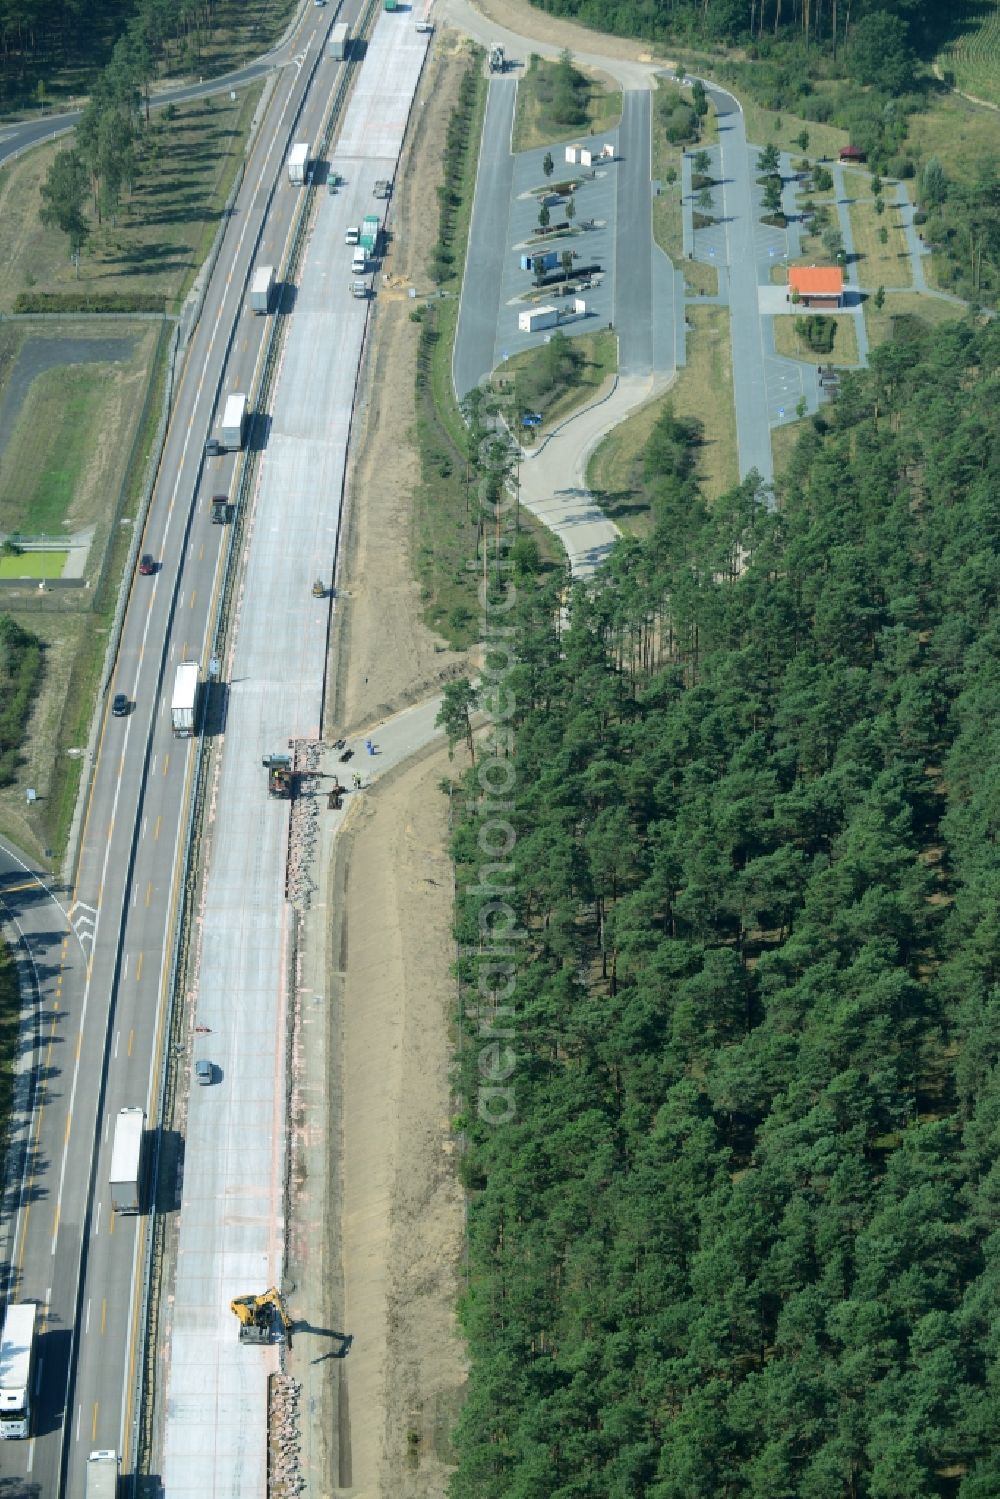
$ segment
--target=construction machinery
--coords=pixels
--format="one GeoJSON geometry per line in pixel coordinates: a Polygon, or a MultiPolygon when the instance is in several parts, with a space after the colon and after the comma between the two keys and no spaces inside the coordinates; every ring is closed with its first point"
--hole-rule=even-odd
{"type": "Polygon", "coordinates": [[[268,794],[272,797],[291,800],[293,789],[293,774],[291,756],[283,754],[271,754],[263,758],[262,765],[268,772],[268,794]]]}
{"type": "Polygon", "coordinates": [[[491,73],[504,73],[506,65],[504,46],[498,43],[494,43],[490,45],[488,57],[489,69],[491,73]]]}
{"type": "Polygon", "coordinates": [[[266,1344],[272,1341],[275,1317],[279,1320],[283,1328],[289,1348],[292,1340],[292,1324],[279,1291],[273,1287],[259,1295],[245,1295],[234,1298],[230,1308],[239,1320],[239,1343],[266,1344]]]}

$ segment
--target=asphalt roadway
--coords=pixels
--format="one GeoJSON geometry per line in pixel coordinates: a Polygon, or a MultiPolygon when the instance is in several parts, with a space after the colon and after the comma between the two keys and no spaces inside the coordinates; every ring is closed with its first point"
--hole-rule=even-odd
{"type": "Polygon", "coordinates": [[[210,522],[208,498],[233,484],[233,458],[203,460],[203,447],[217,404],[228,389],[251,389],[268,323],[245,310],[245,285],[255,259],[281,264],[301,192],[283,174],[287,146],[301,134],[315,140],[341,65],[321,55],[334,12],[306,8],[288,52],[297,65],[282,70],[252,151],[202,313],[177,384],[173,412],[142,548],[162,560],[154,578],[134,578],[112,690],[126,692],[135,707],[125,720],[106,717],[100,737],[70,916],[28,1067],[38,1093],[33,1138],[19,1195],[12,1291],[45,1307],[39,1346],[37,1416],[31,1440],[0,1443],[0,1487],[24,1495],[83,1494],[85,1456],[95,1447],[116,1447],[131,1466],[136,1370],[132,1365],[141,1289],[146,1218],[113,1220],[106,1188],[112,1119],[121,1107],[140,1105],[155,1119],[163,1037],[161,1026],[180,894],[181,860],[194,758],[190,741],[174,741],[169,724],[170,685],[178,661],[200,657],[213,618],[231,529],[210,522]]]}
{"type": "MultiPolygon", "coordinates": [[[[293,51],[300,34],[297,27],[289,39],[271,52],[240,69],[219,77],[163,90],[153,94],[150,103],[152,109],[209,97],[244,87],[249,83],[274,71],[292,60],[293,51]]],[[[72,130],[80,120],[82,111],[76,110],[44,116],[38,119],[0,127],[0,166],[16,158],[34,146],[72,130]]]]}
{"type": "Polygon", "coordinates": [[[579,315],[553,291],[531,292],[531,274],[520,269],[519,257],[532,249],[529,237],[537,225],[538,187],[545,182],[542,167],[545,147],[513,155],[510,149],[517,81],[510,75],[490,80],[453,361],[453,383],[459,400],[510,356],[548,340],[552,329],[526,332],[518,327],[518,313],[534,303],[550,303],[560,311],[559,331],[571,336],[614,326],[618,336],[618,358],[621,377],[669,377],[684,360],[683,281],[652,237],[650,158],[650,96],[648,88],[624,91],[621,124],[598,137],[582,136],[575,139],[597,157],[605,142],[614,148],[614,160],[597,162],[589,171],[559,161],[554,180],[571,176],[580,182],[574,194],[576,217],[572,232],[551,242],[556,253],[570,248],[582,268],[594,268],[593,285],[580,293],[586,311],[579,315]]]}
{"type": "MultiPolygon", "coordinates": [[[[213,1063],[215,1083],[193,1089],[189,1100],[176,1264],[166,1338],[160,1344],[166,1376],[162,1478],[171,1499],[263,1499],[267,1486],[268,1375],[278,1370],[278,1348],[241,1346],[230,1301],[282,1284],[285,1234],[288,985],[295,949],[295,915],[286,891],[291,803],[268,798],[263,759],[294,744],[299,764],[309,765],[321,736],[331,599],[313,596],[313,580],[332,581],[338,549],[347,447],[369,303],[350,294],[352,250],[344,243],[348,226],[386,205],[372,194],[377,179],[393,180],[429,37],[416,31],[409,12],[381,13],[371,35],[331,158],[344,184],[335,196],[320,191],[298,280],[294,314],[287,322],[236,593],[232,648],[221,667],[228,689],[224,732],[213,757],[207,866],[197,914],[197,955],[191,1008],[197,1012],[196,1054],[213,1063]]],[[[319,796],[298,798],[294,816],[331,815],[319,796]]],[[[308,828],[293,837],[294,849],[309,838],[308,828]]]]}

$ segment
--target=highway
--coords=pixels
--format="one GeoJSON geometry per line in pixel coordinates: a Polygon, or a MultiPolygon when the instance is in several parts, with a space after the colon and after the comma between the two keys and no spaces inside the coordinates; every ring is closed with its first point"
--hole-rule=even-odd
{"type": "MultiPolygon", "coordinates": [[[[14,1244],[14,1294],[44,1303],[34,1433],[30,1441],[0,1443],[0,1482],[5,1492],[28,1495],[83,1494],[83,1463],[92,1447],[118,1447],[130,1469],[136,1369],[134,1363],[146,1218],[114,1220],[108,1209],[106,1184],[112,1119],[121,1107],[139,1105],[155,1118],[164,1039],[162,1027],[180,890],[194,758],[191,741],[174,741],[169,724],[169,686],[178,661],[201,657],[217,605],[231,527],[211,524],[209,497],[234,486],[234,457],[203,459],[204,443],[225,391],[252,389],[269,321],[244,309],[246,276],[257,260],[282,266],[302,189],[289,184],[282,168],[292,139],[316,140],[343,65],[322,56],[335,11],[307,9],[289,47],[295,65],[282,70],[255,142],[208,294],[177,383],[169,432],[142,547],[162,563],[154,577],[134,577],[112,690],[126,693],[134,707],[125,719],[106,717],[100,740],[58,976],[41,1020],[33,1065],[39,1095],[14,1244]]],[[[353,22],[356,8],[348,7],[339,16],[353,22]]]]}

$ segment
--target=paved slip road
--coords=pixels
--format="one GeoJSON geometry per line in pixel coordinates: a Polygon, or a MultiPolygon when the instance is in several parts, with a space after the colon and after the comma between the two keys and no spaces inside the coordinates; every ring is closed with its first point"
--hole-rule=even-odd
{"type": "MultiPolygon", "coordinates": [[[[271,52],[242,68],[220,77],[165,89],[154,94],[151,99],[151,108],[158,109],[168,104],[178,104],[237,90],[287,64],[294,59],[302,35],[297,26],[288,39],[271,52]]],[[[0,125],[0,166],[16,158],[34,146],[72,130],[82,117],[79,109],[14,124],[0,125]]],[[[321,26],[330,21],[327,14],[318,20],[321,26]]]]}
{"type": "Polygon", "coordinates": [[[170,735],[167,707],[175,665],[187,657],[201,658],[230,528],[210,525],[207,500],[234,480],[232,459],[214,460],[203,473],[202,449],[221,389],[250,388],[268,322],[244,311],[244,287],[255,256],[280,264],[301,191],[286,182],[282,168],[287,145],[301,128],[316,134],[340,66],[321,56],[333,13],[307,9],[293,43],[300,64],[281,73],[224,238],[220,261],[176,388],[174,410],[143,545],[163,562],[156,577],[134,579],[112,690],[125,691],[136,705],[128,719],[107,720],[101,736],[70,915],[76,942],[88,961],[75,963],[70,941],[57,980],[60,1006],[51,1019],[51,1063],[38,1094],[37,1146],[29,1159],[12,1265],[15,1295],[44,1303],[37,1416],[32,1440],[0,1443],[0,1482],[26,1495],[82,1494],[84,1457],[95,1445],[122,1449],[127,1470],[132,1457],[133,1340],[145,1219],[110,1221],[106,1188],[111,1117],[123,1106],[139,1104],[155,1115],[155,1085],[162,1045],[159,1022],[176,917],[180,850],[193,757],[189,745],[170,735]],[[314,73],[322,87],[308,92],[314,73]]]}
{"type": "Polygon", "coordinates": [[[368,303],[351,297],[346,227],[385,205],[371,196],[375,179],[395,177],[403,137],[427,49],[427,35],[415,31],[410,13],[380,12],[331,158],[345,185],[335,197],[320,192],[284,345],[252,507],[249,541],[238,579],[234,640],[222,668],[228,689],[222,756],[215,758],[209,796],[209,852],[197,919],[198,951],[193,1003],[198,1025],[197,1052],[217,1068],[214,1086],[194,1089],[189,1100],[176,1272],[162,1352],[166,1381],[162,1475],[170,1499],[211,1494],[217,1499],[263,1499],[266,1485],[267,1376],[278,1367],[278,1347],[241,1347],[230,1300],[282,1282],[284,1237],[286,1057],[285,1044],[293,913],[284,895],[290,804],[268,799],[262,758],[295,742],[317,743],[322,715],[331,603],[312,596],[312,581],[334,577],[347,441],[368,303]]]}

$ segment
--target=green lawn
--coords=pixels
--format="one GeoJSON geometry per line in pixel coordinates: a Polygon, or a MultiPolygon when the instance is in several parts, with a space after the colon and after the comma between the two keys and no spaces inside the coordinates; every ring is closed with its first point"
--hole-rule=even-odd
{"type": "Polygon", "coordinates": [[[579,99],[583,113],[582,118],[574,123],[560,114],[554,84],[560,65],[534,56],[519,83],[513,133],[513,150],[521,152],[583,136],[596,135],[615,127],[620,121],[622,105],[621,92],[605,90],[596,80],[585,78],[585,86],[579,90],[579,99]]]}
{"type": "Polygon", "coordinates": [[[882,343],[891,336],[894,319],[898,317],[916,317],[927,323],[935,325],[960,319],[965,315],[965,307],[944,299],[913,292],[887,293],[882,310],[876,309],[872,297],[864,303],[864,312],[870,345],[882,343]]]}
{"type": "Polygon", "coordinates": [[[100,376],[106,367],[77,365],[48,370],[35,380],[20,411],[15,429],[0,458],[0,529],[27,535],[51,536],[62,530],[86,465],[93,456],[100,418],[108,391],[100,376]]]}
{"type": "Polygon", "coordinates": [[[928,110],[908,117],[908,151],[919,165],[934,155],[940,159],[948,176],[960,182],[976,182],[980,163],[984,157],[995,156],[1000,152],[1000,115],[996,110],[983,108],[952,93],[935,96],[928,110]]]}
{"type": "Polygon", "coordinates": [[[60,578],[69,555],[68,551],[54,551],[30,551],[15,555],[0,553],[0,578],[21,578],[28,577],[40,579],[60,578]]]}
{"type": "Polygon", "coordinates": [[[868,290],[874,292],[879,286],[907,288],[912,285],[912,264],[895,199],[884,199],[885,207],[881,216],[876,213],[873,200],[867,195],[868,181],[862,186],[857,180],[859,174],[851,172],[850,177],[855,179],[848,188],[849,196],[860,195],[862,200],[850,203],[848,210],[855,251],[858,256],[857,271],[858,280],[868,290]],[[881,244],[880,231],[883,227],[886,232],[886,244],[881,244]]]}
{"type": "MultiPolygon", "coordinates": [[[[855,366],[858,362],[858,349],[853,314],[823,314],[832,318],[835,329],[833,349],[828,355],[814,352],[796,332],[797,316],[787,315],[776,316],[773,321],[776,351],[781,355],[817,365],[830,363],[846,366],[855,366]]],[[[809,316],[806,311],[801,316],[809,316]]]]}
{"type": "MultiPolygon", "coordinates": [[[[715,268],[695,261],[684,261],[681,191],[681,162],[684,146],[671,144],[661,124],[667,100],[675,98],[687,100],[687,94],[674,82],[658,78],[652,116],[652,177],[661,184],[659,194],[653,199],[652,216],[654,239],[677,267],[683,266],[686,283],[692,292],[716,295],[718,290],[718,276],[715,268]]],[[[710,145],[717,137],[717,124],[714,110],[710,109],[704,123],[704,142],[710,145]]]]}
{"type": "Polygon", "coordinates": [[[750,145],[762,147],[772,143],[792,153],[797,158],[804,155],[811,161],[823,157],[835,159],[840,147],[849,143],[848,133],[833,126],[803,119],[788,113],[769,110],[756,103],[746,92],[736,88],[743,110],[747,140],[750,145]],[[807,132],[809,139],[805,152],[795,141],[803,130],[807,132]]]}
{"type": "Polygon", "coordinates": [[[696,418],[703,426],[703,438],[695,453],[695,471],[701,490],[710,503],[737,484],[738,480],[728,309],[715,306],[689,308],[688,316],[692,326],[688,337],[687,364],[679,371],[667,394],[639,410],[609,433],[594,452],[588,465],[587,482],[608,514],[627,534],[646,535],[652,530],[653,516],[643,478],[643,453],[653,427],[666,406],[670,405],[677,417],[696,418]]]}
{"type": "MultiPolygon", "coordinates": [[[[539,402],[545,424],[536,432],[539,436],[591,402],[607,377],[617,371],[617,335],[606,330],[598,333],[580,335],[569,340],[573,349],[582,354],[584,362],[572,387],[554,391],[551,400],[539,402]]],[[[498,388],[527,379],[529,384],[544,360],[546,351],[542,348],[533,348],[515,355],[497,367],[493,381],[498,388]]]]}

